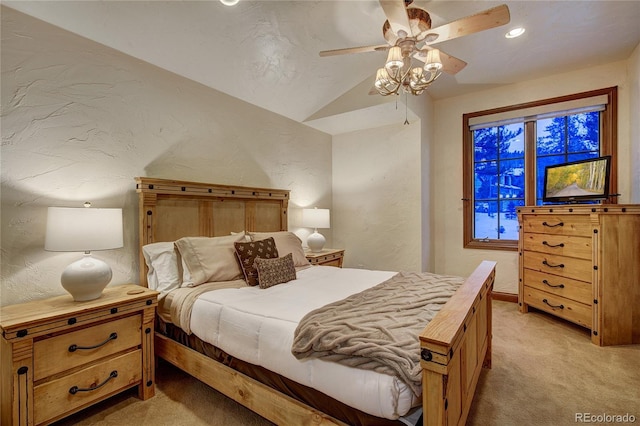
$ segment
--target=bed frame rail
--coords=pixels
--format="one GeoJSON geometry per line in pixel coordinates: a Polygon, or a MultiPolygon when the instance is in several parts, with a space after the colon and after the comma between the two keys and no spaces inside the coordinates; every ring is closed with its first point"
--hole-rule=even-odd
{"type": "Polygon", "coordinates": [[[465,425],[482,367],[491,369],[491,350],[492,326],[491,297],[495,274],[495,262],[484,260],[451,299],[428,325],[420,336],[421,346],[421,363],[423,370],[423,391],[424,425],[465,425]]]}
{"type": "Polygon", "coordinates": [[[254,412],[278,425],[290,425],[347,426],[346,424],[273,389],[221,363],[216,362],[207,357],[156,332],[155,341],[155,354],[254,412]]]}

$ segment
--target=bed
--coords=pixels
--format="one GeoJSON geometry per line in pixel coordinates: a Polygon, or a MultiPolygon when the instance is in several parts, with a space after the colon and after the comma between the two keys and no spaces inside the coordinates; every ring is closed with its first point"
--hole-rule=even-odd
{"type": "MultiPolygon", "coordinates": [[[[402,424],[382,413],[370,414],[367,408],[351,407],[365,402],[342,401],[340,381],[326,380],[322,383],[304,383],[305,376],[313,376],[306,370],[298,376],[288,373],[297,369],[295,364],[279,366],[243,353],[244,343],[228,343],[230,339],[222,338],[226,346],[222,350],[215,344],[195,338],[189,324],[175,326],[182,314],[172,317],[166,314],[187,299],[195,299],[187,309],[189,318],[203,310],[201,305],[220,306],[235,313],[245,311],[244,307],[234,308],[230,295],[242,292],[243,298],[259,300],[266,291],[233,282],[230,287],[211,291],[200,285],[197,297],[183,288],[168,293],[165,312],[159,312],[155,343],[155,354],[274,423],[290,425],[319,424],[402,424]]],[[[404,416],[408,404],[421,406],[425,425],[465,424],[481,369],[491,367],[491,294],[495,272],[495,262],[483,261],[469,277],[460,281],[425,328],[419,324],[417,344],[419,374],[417,395],[400,386],[397,378],[386,378],[396,393],[406,395],[391,410],[404,416]]],[[[135,179],[139,200],[140,283],[148,286],[149,271],[142,247],[194,240],[198,237],[233,237],[235,242],[270,235],[287,236],[289,191],[285,190],[210,184],[141,177],[135,179]]],[[[359,284],[345,292],[340,280],[362,282],[362,288],[377,287],[394,277],[395,273],[380,271],[339,270],[331,267],[296,267],[297,280],[269,288],[270,294],[281,294],[283,298],[266,304],[255,303],[259,310],[271,308],[303,297],[292,292],[301,289],[309,282],[321,281],[328,287],[310,300],[317,305],[337,303],[360,289],[359,284]]],[[[274,312],[284,318],[276,318],[276,322],[293,324],[303,314],[297,309],[261,312],[262,318],[262,342],[276,341],[267,352],[285,349],[280,358],[291,357],[291,336],[279,337],[269,334],[274,312]]],[[[321,377],[346,376],[354,368],[322,359],[300,360],[306,365],[319,364],[333,372],[315,374],[321,377]]],[[[208,331],[208,327],[219,314],[205,313],[203,319],[192,321],[198,334],[211,334],[214,341],[218,333],[208,331]]],[[[356,376],[369,383],[371,376],[357,368],[356,376]]],[[[350,395],[366,393],[365,389],[347,391],[350,395]]],[[[242,330],[244,325],[230,324],[231,329],[242,330]]],[[[348,383],[357,384],[359,379],[350,379],[348,383]]],[[[294,257],[300,255],[292,248],[294,257]]]]}

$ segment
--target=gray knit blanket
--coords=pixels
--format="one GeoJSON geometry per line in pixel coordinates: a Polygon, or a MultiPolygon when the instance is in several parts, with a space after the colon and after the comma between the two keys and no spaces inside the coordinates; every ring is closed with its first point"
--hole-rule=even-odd
{"type": "Polygon", "coordinates": [[[421,394],[421,378],[419,334],[464,281],[464,278],[424,273],[400,272],[388,280],[376,286],[308,313],[301,321],[295,331],[292,353],[299,359],[310,357],[322,358],[358,368],[369,369],[382,373],[396,376],[410,387],[416,396],[421,394]]]}

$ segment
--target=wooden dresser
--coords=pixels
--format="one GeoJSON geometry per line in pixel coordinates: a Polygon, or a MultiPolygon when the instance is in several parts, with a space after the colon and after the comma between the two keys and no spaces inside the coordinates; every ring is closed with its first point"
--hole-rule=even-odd
{"type": "Polygon", "coordinates": [[[550,313],[590,329],[592,343],[599,345],[616,345],[640,343],[640,205],[607,205],[530,206],[518,208],[519,230],[519,310],[526,314],[530,306],[550,313]]]}
{"type": "Polygon", "coordinates": [[[3,307],[0,319],[2,334],[0,345],[2,378],[1,383],[1,423],[8,425],[37,425],[50,423],[133,386],[138,386],[138,395],[142,400],[154,396],[154,355],[153,350],[155,309],[157,305],[157,292],[136,285],[108,286],[100,298],[85,302],[74,302],[70,295],[3,307]]]}

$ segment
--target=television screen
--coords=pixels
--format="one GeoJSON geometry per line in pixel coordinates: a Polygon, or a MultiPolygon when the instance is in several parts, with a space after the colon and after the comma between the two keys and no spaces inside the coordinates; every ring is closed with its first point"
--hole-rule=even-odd
{"type": "Polygon", "coordinates": [[[592,200],[605,199],[609,197],[610,159],[610,155],[601,157],[549,166],[545,168],[544,182],[543,201],[548,202],[575,202],[587,200],[592,200]]]}

